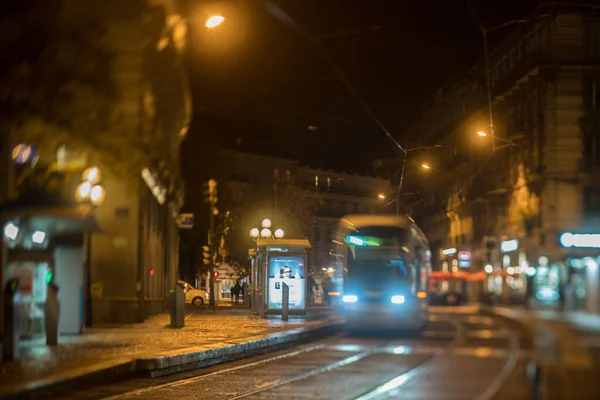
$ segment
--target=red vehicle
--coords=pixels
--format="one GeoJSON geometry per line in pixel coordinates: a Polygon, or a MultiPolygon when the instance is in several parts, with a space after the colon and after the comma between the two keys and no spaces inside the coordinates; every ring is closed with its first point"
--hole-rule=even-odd
{"type": "Polygon", "coordinates": [[[430,305],[438,305],[457,306],[467,303],[468,294],[468,286],[470,282],[481,282],[486,278],[486,274],[482,271],[475,273],[471,273],[460,270],[455,272],[443,271],[435,271],[430,274],[429,281],[430,305]]]}

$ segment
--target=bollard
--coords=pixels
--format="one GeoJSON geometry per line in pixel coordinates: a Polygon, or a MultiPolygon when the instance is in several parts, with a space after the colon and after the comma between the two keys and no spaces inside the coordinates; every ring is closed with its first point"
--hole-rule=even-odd
{"type": "Polygon", "coordinates": [[[169,324],[173,327],[177,327],[180,328],[184,327],[185,315],[185,296],[184,291],[182,287],[177,284],[175,290],[169,291],[169,308],[171,323],[169,324]]]}
{"type": "Polygon", "coordinates": [[[244,283],[243,286],[243,290],[244,298],[243,300],[246,307],[251,308],[251,298],[250,287],[248,284],[244,283]]]}
{"type": "Polygon", "coordinates": [[[289,307],[289,287],[286,283],[282,283],[282,320],[284,321],[288,321],[289,307]]]}
{"type": "Polygon", "coordinates": [[[20,307],[19,279],[8,280],[3,293],[4,299],[3,328],[2,361],[12,361],[20,358],[20,307]]]}
{"type": "Polygon", "coordinates": [[[49,346],[54,346],[58,344],[59,332],[59,324],[60,302],[58,294],[59,288],[53,281],[48,283],[47,299],[45,306],[45,318],[46,340],[46,344],[49,346]]]}

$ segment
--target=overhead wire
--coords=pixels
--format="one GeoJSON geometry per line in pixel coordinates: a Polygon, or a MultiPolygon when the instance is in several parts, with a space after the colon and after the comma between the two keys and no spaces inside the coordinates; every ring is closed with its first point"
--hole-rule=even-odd
{"type": "Polygon", "coordinates": [[[277,19],[292,28],[316,48],[321,56],[327,63],[347,89],[353,96],[363,110],[371,119],[383,132],[405,155],[406,151],[390,133],[381,121],[375,114],[365,101],[355,89],[351,83],[335,62],[327,50],[322,44],[321,40],[314,37],[307,32],[285,12],[271,1],[265,0],[263,4],[266,10],[277,19]]]}

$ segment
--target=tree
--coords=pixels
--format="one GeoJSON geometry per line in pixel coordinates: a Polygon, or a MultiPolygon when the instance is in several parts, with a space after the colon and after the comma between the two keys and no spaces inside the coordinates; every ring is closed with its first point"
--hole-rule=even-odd
{"type": "Polygon", "coordinates": [[[243,200],[221,196],[228,210],[231,210],[230,230],[226,241],[226,245],[229,264],[240,267],[240,272],[247,274],[247,261],[248,249],[254,247],[249,234],[250,229],[258,227],[263,219],[268,217],[272,220],[274,229],[283,228],[286,238],[305,238],[311,242],[311,262],[309,263],[313,268],[321,264],[328,252],[328,244],[325,238],[320,235],[317,214],[322,205],[320,198],[313,192],[300,187],[292,183],[276,186],[277,191],[272,185],[255,185],[245,188],[243,200]]]}
{"type": "Polygon", "coordinates": [[[0,51],[3,56],[0,65],[0,122],[9,146],[22,142],[36,145],[41,159],[52,160],[59,145],[65,144],[70,152],[85,154],[88,160],[100,163],[121,176],[139,177],[139,171],[157,155],[157,131],[142,132],[132,128],[119,108],[120,93],[115,79],[113,64],[115,56],[105,39],[104,23],[91,12],[84,14],[85,7],[63,0],[3,0],[0,6],[0,51]]]}

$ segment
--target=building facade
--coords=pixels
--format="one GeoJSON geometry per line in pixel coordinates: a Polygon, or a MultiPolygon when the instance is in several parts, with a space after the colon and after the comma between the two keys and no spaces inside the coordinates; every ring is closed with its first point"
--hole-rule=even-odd
{"type": "MultiPolygon", "coordinates": [[[[357,213],[373,213],[390,211],[385,198],[381,198],[387,191],[389,184],[387,180],[355,174],[318,169],[301,165],[298,161],[232,150],[213,151],[207,164],[214,173],[201,179],[214,178],[218,183],[220,209],[224,207],[233,210],[240,230],[234,240],[243,243],[247,251],[252,245],[248,232],[267,217],[292,237],[303,234],[293,231],[291,226],[286,225],[286,218],[282,210],[290,208],[281,203],[291,200],[284,191],[288,183],[298,189],[306,190],[305,195],[314,196],[317,202],[315,238],[308,238],[329,245],[338,221],[344,214],[357,213]]],[[[190,188],[189,193],[195,190],[194,201],[198,201],[202,187],[199,181],[196,189],[190,188]]],[[[199,224],[207,228],[208,224],[201,215],[197,220],[199,224]]],[[[326,257],[318,257],[318,264],[327,263],[326,257]]],[[[200,207],[202,214],[208,214],[208,206],[200,207]]]]}
{"type": "Polygon", "coordinates": [[[447,82],[430,101],[422,117],[410,130],[409,137],[421,138],[419,145],[441,144],[441,148],[424,152],[410,162],[407,185],[424,193],[421,204],[412,212],[429,237],[437,268],[450,268],[458,250],[469,251],[472,258],[468,268],[475,270],[506,270],[534,275],[537,299],[543,302],[565,297],[560,293],[571,292],[570,299],[578,308],[600,312],[598,263],[600,254],[599,224],[600,162],[600,127],[598,123],[598,82],[600,70],[600,13],[590,1],[564,4],[542,4],[527,22],[521,25],[488,55],[494,135],[492,143],[484,66],[479,65],[447,82]],[[426,170],[421,167],[425,162],[430,168],[426,170]]]}
{"type": "Polygon", "coordinates": [[[178,276],[178,229],[177,220],[183,201],[183,186],[180,176],[179,147],[185,137],[191,116],[190,96],[182,58],[185,43],[186,23],[180,6],[175,0],[158,1],[136,1],[128,6],[116,1],[114,9],[120,12],[107,12],[104,16],[107,22],[107,39],[116,54],[114,63],[115,75],[120,88],[123,116],[130,124],[130,129],[155,138],[152,162],[142,169],[136,182],[113,179],[114,187],[107,187],[108,196],[105,204],[96,211],[102,232],[91,236],[90,266],[91,318],[94,323],[109,322],[138,322],[165,310],[167,291],[175,287],[178,276]]]}
{"type": "MultiPolygon", "coordinates": [[[[99,142],[113,142],[115,154],[103,152],[88,142],[95,157],[79,157],[83,167],[97,166],[103,172],[102,185],[106,192],[105,202],[92,209],[84,208],[75,201],[73,180],[79,179],[81,171],[65,176],[65,189],[58,208],[47,202],[48,198],[42,195],[35,208],[25,213],[18,208],[11,212],[10,217],[15,223],[33,227],[43,219],[54,221],[45,228],[50,243],[48,261],[43,263],[44,270],[51,270],[61,289],[61,307],[72,307],[61,315],[70,314],[79,328],[68,333],[76,333],[86,326],[103,323],[131,323],[144,321],[148,316],[165,310],[168,289],[174,288],[178,278],[179,210],[183,203],[183,187],[180,175],[179,147],[186,135],[191,115],[191,100],[182,59],[186,29],[185,20],[177,0],[136,0],[128,2],[65,1],[61,16],[66,21],[77,21],[80,17],[91,18],[102,28],[102,41],[111,55],[109,78],[116,89],[115,100],[115,125],[120,129],[108,130],[99,142]],[[66,225],[63,210],[77,211],[77,217],[95,221],[92,225],[71,224],[67,232],[61,228],[66,225]],[[128,171],[113,168],[111,157],[132,157],[128,171]],[[41,216],[42,211],[52,214],[41,216]]],[[[43,264],[29,264],[33,269],[33,291],[40,287],[41,303],[45,302],[46,273],[37,273],[43,264]]],[[[68,139],[61,147],[61,157],[52,149],[40,149],[53,156],[47,160],[40,158],[40,164],[58,165],[71,148],[68,139]]],[[[9,268],[3,268],[2,281],[23,273],[25,267],[16,264],[9,268]]],[[[6,199],[10,198],[11,187],[6,186],[6,199]]],[[[12,169],[6,167],[7,182],[12,169]]]]}

